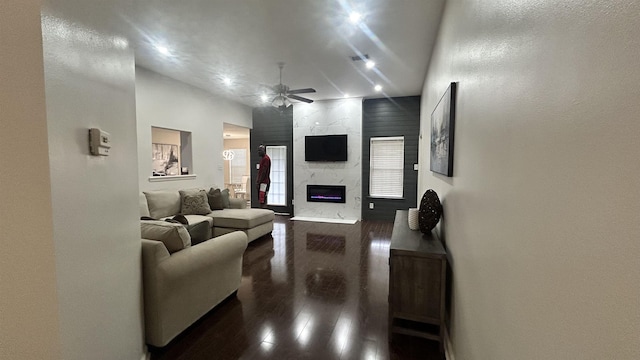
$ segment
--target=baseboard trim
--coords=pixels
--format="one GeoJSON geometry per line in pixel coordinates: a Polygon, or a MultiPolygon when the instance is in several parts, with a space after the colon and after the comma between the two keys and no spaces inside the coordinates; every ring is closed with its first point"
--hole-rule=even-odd
{"type": "Polygon", "coordinates": [[[299,216],[295,216],[291,218],[290,219],[290,220],[297,221],[302,221],[317,222],[328,223],[349,224],[354,224],[358,222],[358,220],[356,219],[339,219],[323,218],[307,217],[299,216]]]}
{"type": "Polygon", "coordinates": [[[455,360],[453,353],[452,345],[450,339],[448,329],[445,325],[444,330],[444,341],[445,359],[448,360],[455,360]]]}

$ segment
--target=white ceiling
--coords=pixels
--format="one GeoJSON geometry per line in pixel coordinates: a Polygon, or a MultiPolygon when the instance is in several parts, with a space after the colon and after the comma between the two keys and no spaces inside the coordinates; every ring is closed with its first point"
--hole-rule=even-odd
{"type": "Polygon", "coordinates": [[[265,92],[265,85],[276,85],[279,81],[278,62],[284,62],[283,83],[294,89],[311,87],[317,89],[317,93],[301,95],[315,100],[334,99],[349,96],[370,98],[420,95],[442,11],[444,0],[376,0],[358,1],[336,0],[146,0],[136,2],[136,16],[128,20],[132,25],[129,36],[135,49],[137,65],[250,106],[261,106],[260,94],[265,92]],[[351,56],[367,54],[377,64],[373,70],[367,70],[363,62],[352,62],[351,56]],[[359,11],[364,17],[358,25],[348,21],[351,10],[359,11]],[[156,49],[158,45],[167,47],[172,55],[163,55],[156,49]],[[383,86],[382,92],[377,92],[372,88],[376,83],[383,86]],[[225,76],[232,80],[230,87],[222,82],[225,76]]]}

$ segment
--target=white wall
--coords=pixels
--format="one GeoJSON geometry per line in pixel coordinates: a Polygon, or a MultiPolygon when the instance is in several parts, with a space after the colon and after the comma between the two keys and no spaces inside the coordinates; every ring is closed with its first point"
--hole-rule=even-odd
{"type": "MultiPolygon", "coordinates": [[[[134,53],[117,29],[103,27],[107,19],[120,28],[126,24],[118,23],[117,11],[130,12],[134,10],[129,1],[93,2],[89,3],[78,0],[48,0],[43,7],[42,23],[48,136],[58,301],[60,342],[63,359],[140,359],[144,351],[141,299],[140,229],[139,225],[137,171],[136,142],[134,53]],[[112,146],[109,157],[89,155],[88,129],[92,127],[98,127],[110,133],[112,146]]],[[[40,226],[40,209],[32,213],[32,225],[26,228],[28,232],[40,226]]],[[[46,177],[46,166],[40,172],[46,177]]]]}
{"type": "Polygon", "coordinates": [[[436,190],[443,201],[444,215],[440,228],[453,260],[453,300],[450,332],[454,359],[640,359],[640,221],[639,161],[640,107],[640,27],[638,23],[640,1],[494,1],[448,0],[441,28],[424,87],[421,118],[420,196],[428,187],[436,190]],[[431,112],[451,80],[458,82],[454,177],[448,178],[429,172],[429,128],[431,112]]]}
{"type": "Polygon", "coordinates": [[[228,123],[248,128],[252,128],[252,115],[250,107],[232,102],[213,95],[205,91],[155,73],[143,68],[136,67],[136,92],[138,148],[138,182],[141,190],[166,189],[176,189],[198,187],[224,186],[224,162],[222,158],[223,144],[223,123],[228,123]],[[151,158],[151,126],[191,132],[193,169],[188,170],[197,175],[196,179],[159,182],[148,182],[152,167],[151,158]]]}
{"type": "Polygon", "coordinates": [[[0,212],[2,249],[0,253],[0,359],[60,359],[60,349],[58,325],[58,303],[56,293],[56,276],[52,218],[51,195],[43,67],[42,43],[40,13],[40,1],[4,0],[0,4],[0,66],[0,155],[0,212]]]}
{"type": "Polygon", "coordinates": [[[362,143],[362,98],[357,98],[323,101],[317,101],[311,104],[295,104],[293,111],[293,151],[300,156],[294,156],[294,195],[295,203],[294,210],[296,216],[335,219],[361,220],[361,199],[362,189],[361,185],[362,169],[361,163],[362,143]],[[305,145],[305,135],[331,135],[333,134],[348,134],[348,161],[328,163],[304,161],[305,145]],[[330,203],[306,202],[306,189],[308,184],[315,185],[346,185],[346,204],[330,203]]]}

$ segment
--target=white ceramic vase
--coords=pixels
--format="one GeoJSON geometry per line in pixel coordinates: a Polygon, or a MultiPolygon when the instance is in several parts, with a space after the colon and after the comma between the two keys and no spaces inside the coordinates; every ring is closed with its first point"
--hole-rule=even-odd
{"type": "Polygon", "coordinates": [[[411,230],[419,230],[419,209],[417,208],[411,208],[409,209],[408,210],[408,225],[411,230]]]}

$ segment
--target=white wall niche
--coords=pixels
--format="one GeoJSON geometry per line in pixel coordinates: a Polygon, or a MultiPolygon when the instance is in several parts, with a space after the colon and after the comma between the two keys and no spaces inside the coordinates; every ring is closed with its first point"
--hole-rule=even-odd
{"type": "Polygon", "coordinates": [[[192,149],[191,140],[192,136],[191,132],[152,126],[151,129],[151,154],[152,172],[149,181],[163,181],[169,178],[172,180],[183,178],[195,178],[194,173],[192,155],[192,149]]]}

